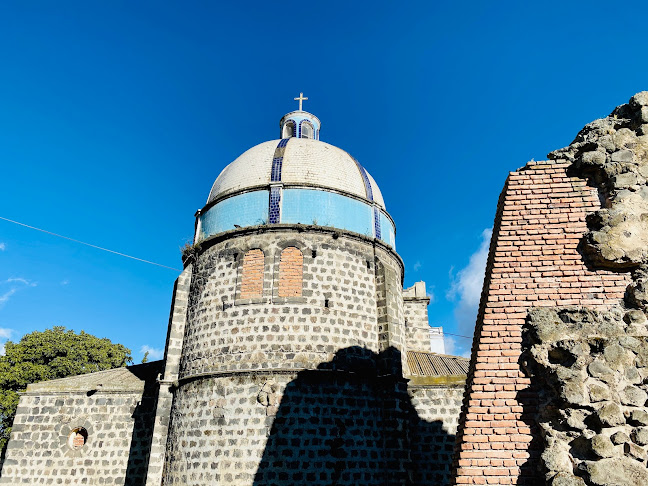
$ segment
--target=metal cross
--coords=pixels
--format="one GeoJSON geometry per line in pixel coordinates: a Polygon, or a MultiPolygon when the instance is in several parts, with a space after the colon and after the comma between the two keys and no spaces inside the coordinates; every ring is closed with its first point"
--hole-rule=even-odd
{"type": "Polygon", "coordinates": [[[308,98],[307,97],[303,97],[303,93],[300,93],[300,97],[296,98],[294,98],[294,100],[299,101],[299,111],[303,111],[302,108],[302,103],[304,100],[308,100],[308,98]]]}

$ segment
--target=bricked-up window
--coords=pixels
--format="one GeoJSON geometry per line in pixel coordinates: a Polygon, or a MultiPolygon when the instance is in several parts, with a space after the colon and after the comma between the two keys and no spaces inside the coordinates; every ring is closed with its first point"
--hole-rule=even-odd
{"type": "Polygon", "coordinates": [[[302,297],[303,275],[303,254],[298,248],[292,247],[288,247],[281,252],[279,268],[279,278],[278,297],[302,297]]]}
{"type": "Polygon", "coordinates": [[[258,298],[262,297],[263,293],[264,273],[264,254],[262,250],[258,249],[252,249],[245,254],[243,260],[240,293],[239,298],[243,299],[258,298]]]}
{"type": "Polygon", "coordinates": [[[82,428],[75,428],[70,434],[68,441],[68,445],[73,449],[80,449],[86,444],[88,436],[86,429],[81,427],[82,428]]]}

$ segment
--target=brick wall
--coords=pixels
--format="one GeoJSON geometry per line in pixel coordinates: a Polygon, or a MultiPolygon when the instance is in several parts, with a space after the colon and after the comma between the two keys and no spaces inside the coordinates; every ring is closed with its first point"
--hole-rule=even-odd
{"type": "Polygon", "coordinates": [[[458,449],[455,461],[454,484],[537,484],[537,448],[532,436],[539,433],[530,419],[537,404],[536,393],[530,386],[529,380],[520,369],[521,331],[529,308],[536,306],[567,306],[572,305],[604,308],[619,303],[631,278],[628,274],[588,269],[578,249],[579,242],[586,229],[585,216],[601,206],[597,191],[583,180],[567,174],[568,163],[551,162],[531,162],[518,171],[510,173],[499,201],[474,339],[470,369],[457,438],[458,449]]]}
{"type": "Polygon", "coordinates": [[[241,270],[240,298],[243,299],[262,297],[264,280],[264,274],[265,260],[263,251],[259,249],[252,249],[245,253],[241,270]]]}
{"type": "Polygon", "coordinates": [[[282,250],[280,258],[278,292],[279,297],[301,297],[303,284],[303,264],[304,260],[302,252],[297,248],[293,247],[289,247],[282,250]]]}

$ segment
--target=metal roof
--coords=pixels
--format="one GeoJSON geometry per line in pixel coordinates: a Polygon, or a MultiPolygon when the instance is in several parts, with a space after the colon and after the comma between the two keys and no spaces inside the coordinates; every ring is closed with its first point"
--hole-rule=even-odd
{"type": "Polygon", "coordinates": [[[411,374],[415,376],[452,376],[465,375],[468,373],[469,359],[457,356],[446,355],[428,352],[412,351],[407,351],[407,361],[411,374]]]}

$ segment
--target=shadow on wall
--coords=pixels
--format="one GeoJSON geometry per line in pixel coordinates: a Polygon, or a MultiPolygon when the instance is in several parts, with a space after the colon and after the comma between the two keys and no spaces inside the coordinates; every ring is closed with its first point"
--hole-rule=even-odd
{"type": "Polygon", "coordinates": [[[522,408],[520,420],[525,423],[532,438],[527,447],[525,452],[517,452],[525,455],[524,461],[519,467],[520,471],[517,485],[522,486],[546,486],[545,472],[541,466],[541,456],[543,448],[542,432],[538,424],[540,414],[548,411],[547,407],[554,408],[548,403],[541,403],[544,390],[538,384],[534,373],[530,371],[529,338],[529,329],[527,324],[523,328],[523,350],[518,360],[521,369],[531,380],[531,385],[525,389],[519,390],[516,394],[516,400],[522,408]]]}
{"type": "Polygon", "coordinates": [[[516,400],[522,407],[522,412],[520,420],[526,424],[532,437],[525,452],[518,452],[518,454],[525,454],[524,461],[519,467],[518,485],[522,486],[545,486],[546,484],[543,472],[540,466],[540,458],[543,448],[542,443],[541,432],[538,426],[539,403],[538,398],[540,391],[537,386],[533,385],[525,389],[518,391],[516,395],[516,400]]]}
{"type": "Polygon", "coordinates": [[[268,415],[276,414],[261,461],[255,476],[254,486],[307,484],[312,485],[335,485],[448,484],[454,437],[443,430],[441,421],[429,422],[419,417],[407,394],[407,381],[402,377],[400,352],[392,347],[379,354],[360,347],[350,347],[338,351],[332,361],[320,364],[317,370],[302,371],[286,387],[277,410],[268,407],[268,415]]]}
{"type": "Polygon", "coordinates": [[[130,371],[144,382],[144,391],[141,400],[134,409],[132,417],[134,422],[130,446],[129,455],[124,486],[141,486],[145,485],[152,443],[157,397],[159,387],[156,379],[157,375],[163,371],[163,360],[127,367],[130,371]]]}

